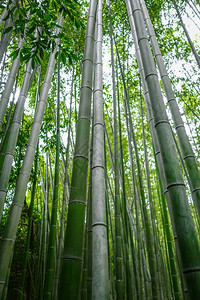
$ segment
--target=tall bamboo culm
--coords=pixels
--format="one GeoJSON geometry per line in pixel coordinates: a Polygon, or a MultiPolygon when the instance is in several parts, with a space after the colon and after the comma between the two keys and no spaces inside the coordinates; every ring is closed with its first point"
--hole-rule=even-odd
{"type": "Polygon", "coordinates": [[[92,299],[100,300],[100,299],[104,300],[109,299],[109,272],[108,268],[107,229],[106,213],[105,192],[104,149],[104,124],[103,101],[102,67],[102,1],[98,0],[97,17],[97,28],[96,51],[96,56],[94,78],[94,86],[93,129],[93,148],[92,171],[92,246],[92,295],[92,299]]]}
{"type": "Polygon", "coordinates": [[[83,63],[82,78],[79,107],[79,112],[76,131],[76,142],[74,155],[70,196],[68,208],[67,225],[65,236],[64,249],[62,257],[60,278],[59,285],[59,299],[79,299],[80,295],[82,266],[83,262],[84,234],[85,232],[85,217],[86,195],[87,189],[88,167],[89,137],[90,133],[91,101],[93,82],[93,65],[94,43],[95,26],[97,5],[97,0],[91,0],[90,2],[88,19],[86,32],[84,58],[83,63]]]}
{"type": "MultiPolygon", "coordinates": [[[[131,12],[130,2],[129,1],[125,4],[127,4],[127,8],[133,36],[134,42],[135,43],[136,55],[138,63],[139,71],[140,73],[142,86],[144,94],[144,98],[147,112],[150,129],[152,137],[153,144],[155,149],[155,153],[159,167],[159,169],[162,179],[162,183],[165,190],[165,196],[167,200],[169,197],[166,187],[166,181],[164,173],[162,160],[160,152],[160,148],[158,142],[157,136],[155,130],[154,123],[154,119],[152,115],[152,111],[150,105],[149,93],[148,90],[147,85],[145,81],[144,69],[143,68],[142,63],[139,46],[138,45],[137,36],[135,30],[135,26],[133,20],[133,18],[131,12]]],[[[167,224],[166,230],[168,245],[169,257],[170,266],[172,278],[173,288],[175,299],[181,299],[178,284],[178,275],[176,269],[175,260],[173,252],[173,246],[172,239],[170,235],[169,226],[167,224]]],[[[168,224],[167,218],[165,218],[166,222],[164,223],[168,224]]]]}
{"type": "MultiPolygon", "coordinates": [[[[59,39],[56,39],[56,46],[50,56],[43,87],[41,92],[40,99],[37,104],[33,123],[28,143],[27,148],[22,167],[20,171],[16,186],[15,194],[13,200],[9,215],[0,245],[0,254],[1,258],[0,265],[0,299],[3,292],[6,276],[13,250],[18,225],[22,210],[27,187],[28,182],[32,167],[33,163],[39,135],[43,117],[47,102],[49,89],[51,84],[55,63],[55,55],[58,50],[59,39]]],[[[61,16],[58,23],[61,28],[57,29],[59,33],[62,27],[63,21],[61,16]]]]}
{"type": "Polygon", "coordinates": [[[183,29],[186,36],[191,49],[194,56],[196,60],[198,66],[200,69],[200,58],[198,54],[190,37],[189,32],[188,32],[184,23],[180,12],[177,4],[175,0],[172,0],[172,2],[176,11],[177,14],[180,21],[180,23],[183,29]]]}
{"type": "Polygon", "coordinates": [[[56,261],[56,248],[57,226],[57,214],[59,199],[59,168],[60,146],[60,63],[58,60],[58,64],[57,89],[57,107],[56,130],[56,145],[55,164],[54,181],[53,192],[52,207],[51,214],[50,229],[48,245],[47,254],[46,270],[45,279],[45,286],[44,299],[52,299],[52,295],[54,284],[54,276],[56,261]]]}
{"type": "Polygon", "coordinates": [[[123,273],[123,259],[122,242],[123,244],[122,237],[122,231],[121,208],[120,198],[119,175],[119,156],[118,131],[117,112],[116,91],[115,68],[114,52],[113,41],[112,29],[111,18],[111,4],[109,0],[109,22],[111,50],[111,56],[112,78],[113,100],[113,110],[114,128],[113,132],[114,146],[114,176],[115,192],[114,196],[115,214],[115,237],[116,241],[115,248],[115,268],[116,280],[115,284],[116,292],[117,299],[120,300],[124,298],[125,291],[124,290],[125,283],[123,273]]]}
{"type": "Polygon", "coordinates": [[[169,77],[165,66],[159,46],[157,40],[145,3],[144,0],[140,0],[140,3],[144,18],[148,31],[154,54],[157,63],[161,78],[172,116],[177,134],[183,158],[185,162],[189,176],[191,188],[192,196],[198,212],[200,218],[200,175],[195,158],[193,151],[188,138],[178,105],[176,101],[175,97],[169,77]]]}
{"type": "Polygon", "coordinates": [[[20,93],[15,109],[14,114],[12,121],[12,122],[5,138],[5,142],[7,143],[5,153],[1,153],[0,158],[0,164],[2,167],[2,169],[0,173],[0,221],[2,214],[5,200],[7,192],[7,188],[9,180],[16,147],[20,127],[23,116],[25,102],[29,89],[30,85],[31,71],[32,71],[31,62],[33,60],[30,60],[27,65],[26,68],[20,93]]]}
{"type": "Polygon", "coordinates": [[[140,5],[137,0],[131,0],[132,15],[134,19],[143,66],[144,67],[145,79],[148,87],[153,115],[155,123],[155,127],[158,138],[167,184],[167,188],[170,198],[170,215],[176,231],[177,237],[177,243],[179,246],[180,258],[183,269],[183,273],[187,283],[189,293],[191,298],[195,298],[200,292],[200,286],[199,282],[200,278],[199,274],[200,266],[200,255],[199,246],[190,210],[180,167],[169,123],[163,101],[160,87],[151,51],[140,5]]]}

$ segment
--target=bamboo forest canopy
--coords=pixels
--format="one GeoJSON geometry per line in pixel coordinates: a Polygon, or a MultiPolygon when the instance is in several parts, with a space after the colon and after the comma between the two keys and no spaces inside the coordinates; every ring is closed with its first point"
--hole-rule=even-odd
{"type": "Polygon", "coordinates": [[[200,80],[200,1],[107,0],[29,1],[0,1],[0,222],[0,299],[93,299],[97,300],[118,299],[164,299],[200,299],[200,249],[199,245],[200,209],[200,176],[199,172],[200,156],[200,98],[199,94],[200,80]]]}

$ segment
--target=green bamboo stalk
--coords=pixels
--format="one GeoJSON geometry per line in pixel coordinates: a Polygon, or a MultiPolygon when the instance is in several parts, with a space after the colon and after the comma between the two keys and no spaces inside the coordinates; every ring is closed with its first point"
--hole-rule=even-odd
{"type": "Polygon", "coordinates": [[[13,62],[12,63],[8,77],[1,97],[0,106],[0,131],[2,130],[2,126],[4,121],[4,117],[6,112],[7,107],[10,97],[13,87],[16,77],[19,71],[20,61],[20,52],[24,44],[25,40],[21,38],[20,39],[18,45],[18,47],[20,50],[17,56],[13,62]]]}
{"type": "MultiPolygon", "coordinates": [[[[92,299],[92,253],[92,207],[92,167],[93,143],[93,133],[91,137],[90,148],[90,170],[89,175],[90,173],[89,180],[88,194],[87,207],[87,253],[87,298],[88,300],[92,299]]],[[[92,131],[93,129],[93,120],[94,120],[92,115],[92,131]]]]}
{"type": "Polygon", "coordinates": [[[87,257],[88,259],[87,244],[87,240],[88,236],[87,232],[88,232],[87,224],[86,222],[85,233],[84,249],[83,262],[82,278],[81,293],[81,300],[86,300],[88,299],[87,294],[87,268],[88,262],[87,257]]]}
{"type": "MultiPolygon", "coordinates": [[[[42,211],[41,221],[40,238],[39,255],[37,273],[37,281],[38,283],[36,293],[36,298],[40,298],[43,299],[44,282],[46,266],[46,247],[47,241],[46,243],[47,237],[47,192],[46,194],[45,184],[40,165],[39,163],[40,175],[42,183],[42,190],[43,196],[42,207],[41,211],[42,211]]],[[[46,169],[48,169],[48,157],[46,153],[46,169]]]]}
{"type": "Polygon", "coordinates": [[[178,300],[182,299],[182,295],[183,296],[180,291],[179,284],[179,276],[178,274],[175,260],[176,258],[174,254],[174,250],[173,247],[174,243],[172,234],[170,228],[170,222],[168,214],[167,206],[165,197],[163,191],[162,185],[158,174],[158,178],[160,189],[161,200],[161,204],[163,215],[163,228],[166,236],[167,242],[167,247],[169,259],[171,275],[172,278],[171,278],[174,296],[174,299],[178,300]]]}
{"type": "MultiPolygon", "coordinates": [[[[194,204],[196,205],[199,216],[200,216],[200,175],[192,148],[190,144],[189,139],[186,133],[185,127],[175,97],[169,77],[163,60],[153,27],[145,4],[144,0],[140,0],[140,3],[142,11],[143,12],[145,21],[153,48],[153,50],[159,70],[164,88],[174,123],[178,138],[182,154],[188,171],[193,199],[194,199],[194,204]]],[[[174,0],[174,4],[177,8],[177,6],[174,0]]],[[[199,61],[199,67],[200,65],[200,59],[199,61]]]]}
{"type": "Polygon", "coordinates": [[[180,21],[180,23],[183,29],[186,36],[191,49],[194,56],[199,67],[200,69],[200,59],[198,54],[191,39],[188,31],[187,30],[180,13],[177,5],[175,1],[173,0],[172,1],[172,2],[174,6],[180,21]]]}
{"type": "Polygon", "coordinates": [[[199,274],[200,258],[199,247],[193,221],[189,207],[187,197],[180,167],[168,119],[166,113],[159,84],[153,59],[146,31],[140,6],[137,0],[135,1],[131,1],[132,9],[132,13],[134,18],[140,51],[144,68],[145,77],[149,92],[153,115],[154,116],[155,126],[160,146],[160,150],[163,162],[164,170],[167,182],[167,189],[170,197],[170,214],[177,236],[177,242],[180,254],[179,258],[183,267],[183,273],[188,286],[188,290],[191,297],[195,297],[200,293],[199,274]]]}
{"type": "MultiPolygon", "coordinates": [[[[16,78],[15,87],[14,89],[11,104],[10,102],[9,112],[8,116],[6,120],[6,124],[1,141],[0,148],[0,174],[1,174],[3,162],[3,160],[1,156],[3,155],[4,157],[5,151],[2,153],[2,149],[3,147],[4,141],[7,135],[7,140],[8,138],[7,133],[10,127],[13,113],[13,110],[14,104],[17,88],[18,77],[19,73],[16,78]]],[[[6,149],[5,145],[4,148],[6,149]]]]}
{"type": "Polygon", "coordinates": [[[150,221],[146,207],[146,202],[144,192],[144,186],[142,176],[140,163],[136,139],[133,128],[132,120],[130,111],[129,100],[128,94],[126,86],[124,74],[121,63],[118,50],[117,44],[115,42],[116,46],[116,50],[118,57],[121,75],[123,83],[124,92],[125,104],[125,111],[127,115],[127,110],[128,108],[129,122],[129,126],[132,140],[133,140],[136,158],[136,160],[138,171],[139,183],[142,202],[142,209],[144,217],[144,222],[146,241],[147,245],[148,259],[150,267],[151,278],[152,282],[152,288],[153,298],[157,299],[158,297],[158,283],[155,259],[153,239],[151,231],[150,221]]]}
{"type": "Polygon", "coordinates": [[[0,17],[0,24],[1,26],[3,22],[6,17],[7,17],[8,13],[7,8],[5,8],[2,13],[0,17]]]}
{"type": "Polygon", "coordinates": [[[82,279],[81,296],[81,300],[88,300],[92,299],[92,169],[93,141],[93,111],[91,114],[92,131],[91,133],[90,150],[89,157],[90,155],[89,163],[90,161],[89,168],[89,182],[87,200],[87,212],[86,219],[85,234],[84,249],[82,279]]]}
{"type": "Polygon", "coordinates": [[[13,27],[13,19],[10,15],[9,18],[5,21],[3,29],[3,32],[1,36],[0,47],[0,63],[1,63],[3,56],[9,44],[12,34],[12,30],[6,33],[4,33],[5,30],[10,27],[13,27]]]}
{"type": "MultiPolygon", "coordinates": [[[[147,150],[145,133],[144,124],[143,109],[142,102],[141,87],[140,89],[140,94],[141,110],[142,130],[143,145],[144,151],[145,160],[146,180],[147,184],[148,200],[150,207],[151,223],[152,231],[153,235],[152,236],[153,240],[152,241],[154,245],[154,254],[151,259],[155,259],[155,262],[154,262],[157,274],[158,283],[158,287],[160,294],[161,299],[163,299],[163,291],[164,287],[162,287],[160,269],[159,271],[158,256],[158,239],[156,228],[155,225],[155,220],[153,208],[153,200],[151,188],[150,174],[148,160],[148,154],[147,150]]],[[[151,270],[151,264],[150,266],[150,272],[151,270]]]]}
{"type": "MultiPolygon", "coordinates": [[[[138,262],[136,258],[136,250],[133,241],[133,234],[131,228],[131,223],[129,220],[128,224],[129,232],[129,236],[131,252],[132,266],[133,264],[134,275],[135,287],[136,299],[141,300],[139,299],[144,299],[140,297],[140,286],[141,282],[139,282],[138,273],[138,262]]],[[[130,221],[130,217],[129,215],[129,219],[130,221]]]]}
{"type": "Polygon", "coordinates": [[[76,140],[75,153],[74,155],[73,166],[71,188],[68,210],[67,225],[65,236],[64,249],[62,257],[62,262],[60,278],[59,299],[64,299],[68,296],[68,299],[79,299],[80,294],[83,254],[85,212],[88,168],[88,159],[89,137],[90,126],[91,104],[93,73],[93,60],[94,42],[95,20],[97,5],[97,0],[92,0],[90,4],[85,43],[85,49],[83,65],[81,90],[79,108],[79,114],[77,123],[76,140]]]}
{"type": "Polygon", "coordinates": [[[120,155],[121,166],[121,170],[122,190],[122,219],[124,224],[123,229],[124,249],[125,263],[126,269],[125,267],[126,275],[126,292],[128,299],[132,299],[133,298],[133,294],[131,273],[129,257],[129,253],[128,232],[128,227],[127,212],[126,197],[125,177],[124,171],[123,150],[122,139],[121,118],[121,112],[120,105],[119,92],[118,73],[116,73],[117,75],[117,80],[118,100],[118,114],[119,134],[120,155]]]}
{"type": "MultiPolygon", "coordinates": [[[[162,160],[161,158],[159,146],[156,134],[154,124],[154,119],[153,119],[151,110],[150,105],[149,95],[147,87],[145,80],[144,72],[141,59],[139,47],[138,46],[137,37],[135,33],[135,28],[132,17],[130,8],[130,4],[128,1],[127,6],[128,12],[134,40],[136,49],[136,55],[138,63],[140,74],[142,81],[141,80],[144,93],[144,97],[147,111],[150,128],[151,133],[155,149],[155,153],[158,161],[160,173],[162,175],[162,179],[163,185],[166,184],[164,173],[162,166],[162,160]]],[[[177,279],[177,272],[174,263],[174,257],[173,250],[172,248],[167,250],[171,253],[170,258],[170,266],[172,275],[172,279],[174,291],[175,294],[177,294],[177,299],[180,299],[179,294],[177,279]]],[[[170,236],[167,236],[168,242],[171,241],[170,236]]],[[[165,188],[166,191],[165,196],[168,197],[168,193],[166,189],[165,188]]],[[[168,244],[168,249],[171,245],[171,244],[170,242],[168,244]]],[[[165,222],[165,224],[169,224],[169,222],[165,222]]]]}
{"type": "Polygon", "coordinates": [[[5,200],[7,192],[7,188],[10,176],[10,174],[14,157],[14,154],[16,147],[19,131],[23,115],[25,102],[29,89],[30,86],[29,83],[31,75],[31,61],[33,60],[30,60],[27,65],[23,80],[22,87],[20,91],[20,93],[17,104],[16,105],[14,114],[11,127],[10,129],[9,136],[6,149],[5,154],[2,158],[3,158],[3,164],[0,179],[0,221],[2,214],[5,200]]]}
{"type": "Polygon", "coordinates": [[[5,72],[4,73],[6,64],[7,53],[5,51],[2,64],[1,68],[0,81],[0,86],[1,88],[4,83],[5,85],[5,82],[3,82],[3,76],[5,72]]]}
{"type": "Polygon", "coordinates": [[[114,130],[114,165],[115,187],[115,238],[116,240],[115,259],[116,285],[116,291],[117,299],[122,300],[124,297],[124,292],[125,294],[124,288],[123,267],[122,238],[121,205],[120,201],[119,180],[119,173],[118,150],[118,132],[117,117],[116,94],[116,87],[115,76],[114,61],[113,38],[112,34],[111,13],[110,0],[109,2],[109,24],[110,32],[111,54],[112,77],[113,100],[113,108],[114,130]]]}
{"type": "MultiPolygon", "coordinates": [[[[137,184],[137,179],[136,182],[136,192],[137,196],[134,198],[136,199],[135,208],[136,222],[137,234],[138,238],[136,247],[138,255],[137,257],[138,263],[138,268],[139,280],[138,282],[140,283],[139,287],[139,295],[140,299],[145,299],[145,289],[147,292],[147,290],[144,284],[145,264],[142,263],[143,256],[141,259],[141,253],[145,253],[141,251],[142,248],[142,251],[144,246],[142,241],[143,239],[143,233],[142,231],[140,218],[139,211],[140,206],[139,197],[139,190],[137,184]]],[[[108,177],[108,181],[112,197],[114,200],[114,195],[113,195],[110,182],[108,177]]],[[[110,145],[109,148],[109,149],[111,161],[112,161],[114,156],[112,152],[110,152],[111,150],[110,145]]],[[[108,146],[110,143],[109,136],[107,135],[108,146]]],[[[133,169],[134,171],[133,177],[136,178],[135,169],[133,169]]],[[[114,166],[112,166],[113,174],[114,172],[114,166]]]]}
{"type": "MultiPolygon", "coordinates": [[[[140,162],[137,145],[136,138],[133,127],[132,120],[129,103],[129,100],[127,96],[128,94],[126,88],[125,82],[124,80],[125,98],[125,104],[126,110],[128,109],[129,120],[129,124],[131,135],[134,145],[136,160],[138,172],[139,184],[140,191],[142,203],[142,212],[144,220],[143,222],[144,224],[144,231],[146,242],[146,243],[148,258],[149,265],[151,277],[152,295],[153,299],[161,298],[163,297],[159,290],[159,283],[157,273],[158,272],[156,264],[155,249],[155,244],[153,239],[152,230],[153,230],[152,225],[149,218],[149,214],[147,210],[147,205],[144,192],[144,185],[142,176],[142,172],[140,162]]],[[[146,177],[148,189],[150,183],[148,180],[147,175],[148,171],[146,168],[146,177]]],[[[150,200],[149,197],[148,200],[150,200]]],[[[151,202],[150,205],[151,207],[151,202]]]]}
{"type": "Polygon", "coordinates": [[[69,183],[69,177],[68,170],[69,164],[70,144],[70,137],[72,130],[71,122],[72,108],[73,93],[74,79],[74,65],[73,67],[72,74],[71,87],[70,100],[70,104],[68,120],[68,132],[67,141],[66,154],[66,158],[64,163],[65,169],[64,182],[63,191],[62,208],[60,226],[59,242],[56,268],[55,279],[55,285],[54,298],[57,299],[58,297],[58,284],[60,268],[60,264],[64,241],[64,231],[65,219],[66,203],[69,197],[69,193],[68,189],[69,183]]]}
{"type": "Polygon", "coordinates": [[[54,278],[54,273],[56,257],[56,249],[57,225],[57,212],[59,196],[59,167],[60,145],[60,63],[58,60],[58,70],[57,97],[57,108],[56,131],[56,147],[55,166],[54,179],[53,194],[52,205],[51,218],[50,229],[47,253],[46,275],[45,276],[45,286],[44,299],[52,299],[52,294],[54,282],[53,280],[54,278]]]}
{"type": "MultiPolygon", "coordinates": [[[[44,83],[43,88],[41,92],[40,99],[37,105],[35,116],[29,139],[27,150],[24,159],[22,167],[17,181],[15,193],[12,206],[9,215],[8,219],[3,235],[0,246],[0,258],[1,256],[0,265],[0,298],[2,294],[8,267],[14,244],[16,236],[17,228],[21,214],[22,209],[27,186],[33,162],[37,144],[42,121],[48,97],[48,93],[50,86],[55,64],[55,55],[58,49],[58,45],[57,45],[52,53],[51,53],[44,83]]],[[[58,24],[62,27],[63,19],[60,17],[58,24]]],[[[56,45],[60,40],[56,39],[56,45]]],[[[57,31],[60,32],[60,27],[57,31]]]]}
{"type": "Polygon", "coordinates": [[[23,269],[21,277],[20,287],[18,293],[18,300],[23,300],[24,298],[24,293],[25,281],[26,277],[27,267],[29,256],[30,241],[31,235],[32,226],[33,218],[33,210],[35,197],[37,180],[38,161],[38,149],[37,147],[37,152],[35,157],[34,176],[31,194],[31,199],[29,211],[29,218],[27,235],[26,242],[25,250],[25,254],[23,264],[23,269]]]}

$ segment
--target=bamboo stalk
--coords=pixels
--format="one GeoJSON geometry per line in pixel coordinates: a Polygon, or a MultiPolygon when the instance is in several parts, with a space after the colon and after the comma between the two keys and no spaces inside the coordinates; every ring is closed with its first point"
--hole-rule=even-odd
{"type": "MultiPolygon", "coordinates": [[[[31,132],[29,139],[27,150],[25,155],[22,167],[17,181],[15,193],[12,206],[9,215],[8,219],[3,235],[0,246],[0,258],[1,256],[0,265],[0,298],[2,294],[8,267],[10,259],[13,249],[16,236],[17,228],[21,214],[22,209],[27,186],[33,162],[37,144],[43,116],[47,101],[48,93],[50,86],[55,64],[55,55],[59,46],[56,46],[50,57],[48,67],[46,74],[46,78],[41,92],[40,99],[37,105],[35,116],[31,132]]],[[[58,24],[62,27],[63,19],[60,17],[58,24]]],[[[56,43],[60,42],[57,38],[56,43]]],[[[59,27],[58,32],[61,31],[59,27]]]]}
{"type": "Polygon", "coordinates": [[[95,20],[97,5],[97,0],[92,0],[90,4],[87,26],[86,33],[84,58],[83,65],[81,90],[79,108],[79,114],[77,123],[75,152],[74,156],[71,186],[71,190],[68,208],[67,226],[65,236],[64,249],[62,257],[62,262],[60,278],[59,299],[64,299],[67,297],[70,299],[79,299],[81,284],[82,265],[83,257],[84,231],[86,196],[87,186],[88,164],[89,133],[90,129],[91,104],[92,86],[94,40],[95,20]]]}
{"type": "Polygon", "coordinates": [[[189,174],[192,196],[194,200],[194,204],[196,205],[199,216],[200,216],[200,175],[192,148],[190,144],[189,139],[186,133],[185,127],[175,97],[169,77],[162,57],[156,37],[149,15],[144,1],[140,0],[141,7],[149,34],[151,43],[152,43],[154,55],[155,55],[163,85],[171,112],[177,134],[182,154],[189,174]]]}
{"type": "Polygon", "coordinates": [[[170,196],[170,200],[169,204],[170,208],[170,214],[177,236],[177,242],[179,246],[180,256],[179,256],[183,269],[182,271],[187,283],[190,296],[194,297],[199,294],[200,284],[199,286],[198,272],[200,264],[200,258],[199,247],[193,221],[189,207],[184,184],[174,143],[165,109],[159,84],[156,72],[152,55],[149,44],[141,10],[138,1],[130,1],[132,8],[132,13],[134,18],[140,51],[144,68],[145,78],[148,87],[156,131],[158,137],[165,175],[167,183],[167,189],[170,196]],[[191,260],[191,252],[193,254],[191,260]]]}

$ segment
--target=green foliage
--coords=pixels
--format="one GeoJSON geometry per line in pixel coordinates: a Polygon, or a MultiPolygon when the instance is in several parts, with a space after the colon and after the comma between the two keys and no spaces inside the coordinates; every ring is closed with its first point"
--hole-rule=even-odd
{"type": "MultiPolygon", "coordinates": [[[[56,55],[56,59],[61,61],[61,122],[60,169],[59,196],[57,224],[59,229],[61,216],[63,185],[66,159],[67,131],[71,124],[69,160],[67,175],[67,197],[69,192],[72,172],[72,162],[80,93],[80,86],[88,5],[88,1],[79,1],[75,0],[65,1],[56,0],[50,1],[46,0],[40,1],[35,0],[17,2],[17,6],[10,8],[11,0],[5,4],[1,4],[0,9],[8,8],[8,14],[4,21],[11,17],[14,22],[13,27],[6,28],[2,34],[12,32],[12,37],[7,54],[5,73],[6,78],[11,61],[19,55],[21,60],[18,81],[18,90],[22,84],[25,65],[32,58],[32,67],[38,66],[28,97],[16,148],[13,165],[8,188],[8,194],[2,221],[1,234],[5,225],[25,152],[33,120],[35,107],[40,95],[50,54],[55,47],[55,39],[60,38],[59,50],[56,55]],[[69,119],[69,102],[71,91],[72,66],[75,70],[73,101],[71,119],[69,119]],[[58,15],[64,16],[64,23],[62,33],[56,34],[58,15]],[[25,43],[21,51],[18,47],[19,37],[25,38],[25,43]]],[[[132,239],[135,247],[139,247],[138,234],[144,239],[144,224],[143,215],[137,193],[139,175],[144,182],[144,192],[147,211],[150,215],[150,205],[148,201],[147,184],[144,163],[144,154],[140,106],[140,81],[138,67],[135,57],[133,44],[125,2],[111,0],[111,12],[114,34],[122,63],[129,95],[131,111],[141,167],[141,175],[135,166],[135,182],[133,186],[124,108],[124,95],[122,78],[119,74],[119,95],[121,115],[123,159],[125,170],[125,190],[131,214],[134,224],[130,223],[133,228],[137,227],[137,232],[132,231],[132,239]]],[[[171,72],[182,114],[188,117],[193,137],[190,138],[195,148],[195,154],[199,154],[199,128],[200,111],[199,84],[198,73],[194,64],[189,45],[180,28],[171,1],[156,1],[148,0],[146,3],[167,68],[171,72]],[[176,74],[173,67],[179,63],[181,74],[176,74]]],[[[40,133],[39,160],[40,168],[37,175],[37,184],[34,208],[29,264],[26,281],[25,293],[42,300],[42,280],[44,279],[45,249],[48,239],[53,186],[56,133],[55,125],[56,119],[57,76],[54,75],[52,81],[45,113],[40,133]],[[40,289],[37,294],[37,283],[40,289]]],[[[106,136],[106,171],[109,178],[110,188],[107,181],[110,210],[109,229],[111,273],[115,271],[115,244],[111,245],[112,241],[111,229],[115,233],[114,217],[115,219],[113,156],[114,149],[113,126],[113,97],[112,93],[109,30],[109,15],[107,1],[103,1],[103,42],[105,62],[103,88],[106,136]]],[[[163,221],[163,210],[151,136],[146,113],[144,111],[144,120],[148,157],[155,221],[164,269],[169,265],[163,221]]],[[[10,279],[8,299],[16,297],[18,289],[27,230],[31,192],[34,174],[32,170],[30,178],[22,215],[18,230],[10,279]]],[[[186,1],[179,1],[180,9],[183,14],[187,8],[186,1]]],[[[147,251],[144,245],[144,262],[148,269],[147,251]]],[[[136,269],[140,256],[137,249],[135,249],[136,263],[136,269]]],[[[136,156],[133,150],[133,160],[136,166],[136,156]]],[[[195,208],[191,203],[192,212],[195,217],[195,208]]],[[[196,217],[194,226],[198,227],[198,221],[196,217]]],[[[120,195],[124,192],[120,185],[120,195]]],[[[170,275],[165,273],[168,282],[170,275]]],[[[65,226],[67,216],[65,211],[65,226]]],[[[116,49],[114,49],[116,62],[116,49]]]]}

